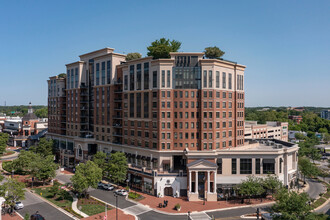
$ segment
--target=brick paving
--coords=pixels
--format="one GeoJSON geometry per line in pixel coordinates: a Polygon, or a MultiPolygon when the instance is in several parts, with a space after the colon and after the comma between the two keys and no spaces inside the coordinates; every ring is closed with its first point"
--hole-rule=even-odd
{"type": "Polygon", "coordinates": [[[22,219],[19,215],[15,213],[13,216],[11,216],[8,214],[2,215],[1,218],[2,216],[2,220],[22,220],[22,219]]]}
{"type": "MultiPolygon", "coordinates": [[[[184,213],[196,211],[202,211],[227,208],[258,204],[261,204],[260,199],[250,199],[250,201],[247,199],[244,200],[244,204],[241,204],[241,200],[229,201],[228,202],[224,201],[205,202],[205,205],[203,205],[203,201],[188,201],[186,197],[175,198],[173,197],[167,196],[160,198],[139,192],[136,192],[146,198],[138,202],[145,205],[153,209],[156,209],[160,211],[171,213],[184,213]],[[164,200],[168,200],[168,206],[164,208],[159,208],[159,203],[163,204],[164,200]],[[182,206],[180,211],[175,210],[174,207],[178,202],[182,206]]],[[[262,203],[272,202],[271,196],[267,198],[262,200],[262,203]]]]}
{"type": "MultiPolygon", "coordinates": [[[[127,215],[122,211],[118,209],[118,219],[121,220],[135,220],[135,217],[131,215],[127,215]]],[[[105,212],[94,215],[82,219],[85,220],[104,220],[105,212]]],[[[116,220],[116,210],[114,207],[114,209],[107,211],[107,220],[116,220]]]]}

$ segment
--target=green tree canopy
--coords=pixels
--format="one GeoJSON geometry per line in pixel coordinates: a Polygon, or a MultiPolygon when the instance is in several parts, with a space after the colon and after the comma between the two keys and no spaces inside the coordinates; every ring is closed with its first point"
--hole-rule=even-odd
{"type": "Polygon", "coordinates": [[[311,208],[308,204],[309,198],[307,194],[303,193],[299,194],[293,191],[289,191],[289,193],[287,189],[281,189],[275,196],[276,202],[274,206],[272,208],[275,212],[280,213],[281,213],[281,216],[275,217],[275,219],[292,220],[298,220],[305,219],[305,218],[310,212],[311,208]]]}
{"type": "Polygon", "coordinates": [[[246,196],[250,198],[252,196],[256,195],[260,195],[264,193],[265,191],[265,190],[262,185],[262,180],[263,179],[252,176],[248,176],[247,179],[243,180],[237,187],[240,194],[246,196]]]}
{"type": "Polygon", "coordinates": [[[268,175],[267,178],[261,180],[261,183],[263,187],[267,190],[270,190],[272,194],[275,192],[276,192],[282,188],[283,186],[282,182],[275,176],[271,175],[268,175]]]}
{"type": "Polygon", "coordinates": [[[299,140],[304,140],[305,138],[305,136],[301,133],[295,133],[295,138],[299,140]]]}
{"type": "Polygon", "coordinates": [[[169,39],[162,38],[158,40],[153,41],[149,47],[147,47],[148,52],[147,55],[153,57],[153,59],[166,58],[170,58],[170,52],[176,52],[180,49],[181,45],[181,42],[174,40],[170,41],[169,39]]]}
{"type": "Polygon", "coordinates": [[[61,73],[57,76],[60,78],[66,78],[66,74],[65,73],[61,73]]]}
{"type": "Polygon", "coordinates": [[[215,46],[213,47],[209,47],[205,48],[205,55],[207,58],[214,59],[222,57],[225,53],[225,52],[219,49],[219,48],[215,46]]]}
{"type": "Polygon", "coordinates": [[[5,202],[7,205],[14,206],[16,201],[19,201],[25,199],[24,189],[25,187],[24,183],[17,181],[19,180],[13,179],[8,179],[7,181],[0,186],[0,196],[5,198],[6,201],[5,202]]]}
{"type": "Polygon", "coordinates": [[[102,152],[103,151],[99,151],[94,155],[93,156],[93,161],[98,167],[102,169],[102,172],[104,176],[107,166],[106,159],[107,157],[106,153],[102,152]]]}
{"type": "Polygon", "coordinates": [[[80,163],[76,168],[75,174],[74,175],[71,179],[74,189],[80,193],[86,194],[88,188],[91,187],[95,188],[97,187],[97,183],[102,179],[102,169],[97,166],[93,161],[88,161],[85,163],[80,163]]]}
{"type": "Polygon", "coordinates": [[[311,163],[309,159],[305,157],[299,157],[298,161],[299,171],[304,175],[304,179],[307,175],[307,177],[312,177],[318,175],[319,171],[317,167],[311,163]]]}
{"type": "Polygon", "coordinates": [[[57,166],[54,162],[54,157],[51,155],[49,155],[44,158],[43,156],[39,155],[38,154],[39,159],[35,161],[32,161],[31,165],[30,166],[32,176],[36,178],[44,183],[51,178],[53,178],[56,176],[56,172],[57,166]]]}
{"type": "Polygon", "coordinates": [[[44,108],[38,109],[34,112],[37,117],[40,118],[47,118],[48,116],[48,108],[46,107],[44,108]]]}
{"type": "Polygon", "coordinates": [[[128,53],[126,57],[126,61],[128,61],[138,59],[142,57],[142,55],[140,53],[136,52],[132,53],[128,53]]]}
{"type": "Polygon", "coordinates": [[[53,155],[53,140],[48,140],[45,138],[41,138],[39,142],[36,146],[31,147],[30,150],[31,151],[35,153],[37,153],[45,157],[51,155],[53,155]]]}
{"type": "Polygon", "coordinates": [[[110,178],[115,182],[118,183],[124,181],[126,178],[128,166],[127,164],[127,160],[124,153],[120,152],[118,152],[111,154],[111,155],[107,170],[110,178]]]}
{"type": "Polygon", "coordinates": [[[3,154],[6,150],[7,144],[9,137],[10,136],[6,133],[0,133],[0,154],[3,154]]]}

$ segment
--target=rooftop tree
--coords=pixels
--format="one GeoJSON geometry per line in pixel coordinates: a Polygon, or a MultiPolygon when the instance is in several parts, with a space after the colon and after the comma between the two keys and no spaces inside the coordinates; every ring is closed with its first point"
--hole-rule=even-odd
{"type": "Polygon", "coordinates": [[[155,59],[164,58],[170,58],[170,52],[176,52],[180,49],[181,45],[181,42],[174,40],[170,41],[169,39],[162,38],[158,40],[156,40],[153,42],[151,44],[147,49],[149,51],[146,55],[151,56],[155,59]]]}
{"type": "Polygon", "coordinates": [[[212,59],[216,59],[221,57],[226,53],[217,47],[215,46],[213,47],[209,47],[205,48],[205,56],[208,58],[212,59]]]}
{"type": "Polygon", "coordinates": [[[128,53],[126,57],[126,61],[128,61],[138,59],[142,57],[142,55],[140,53],[136,52],[132,53],[128,53]]]}

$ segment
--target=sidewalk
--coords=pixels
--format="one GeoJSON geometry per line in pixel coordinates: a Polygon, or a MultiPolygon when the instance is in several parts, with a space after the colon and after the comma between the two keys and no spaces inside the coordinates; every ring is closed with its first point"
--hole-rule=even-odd
{"type": "MultiPolygon", "coordinates": [[[[212,210],[232,208],[236,207],[240,207],[250,205],[258,205],[273,202],[273,200],[269,197],[261,201],[260,199],[250,199],[249,203],[247,198],[244,200],[244,204],[241,204],[241,200],[218,201],[210,202],[206,201],[204,206],[204,201],[188,201],[186,197],[177,198],[166,196],[162,198],[158,198],[141,192],[136,192],[146,198],[144,198],[138,202],[132,201],[138,204],[142,204],[156,211],[164,213],[171,213],[175,214],[191,212],[199,212],[212,210]],[[159,203],[164,203],[164,199],[168,201],[168,206],[164,208],[159,208],[159,203]],[[180,211],[175,210],[174,207],[178,202],[182,206],[180,211]]],[[[129,202],[133,200],[128,199],[129,202]]]]}
{"type": "MultiPolygon", "coordinates": [[[[125,214],[124,212],[118,209],[118,219],[123,220],[135,220],[135,218],[134,216],[125,214]]],[[[85,220],[104,220],[105,212],[94,215],[82,219],[85,220]]],[[[116,210],[114,207],[114,209],[107,211],[107,220],[116,220],[116,210]]]]}

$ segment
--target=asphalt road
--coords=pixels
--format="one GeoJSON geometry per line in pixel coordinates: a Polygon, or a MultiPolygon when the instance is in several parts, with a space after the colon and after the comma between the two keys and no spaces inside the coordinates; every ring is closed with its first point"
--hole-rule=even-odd
{"type": "Polygon", "coordinates": [[[316,199],[319,195],[320,193],[325,192],[325,189],[322,183],[317,181],[318,180],[310,179],[306,179],[306,183],[307,181],[309,185],[309,190],[308,188],[307,192],[312,199],[316,199]]]}
{"type": "Polygon", "coordinates": [[[24,208],[18,211],[23,217],[24,217],[27,212],[30,215],[36,213],[37,210],[46,220],[71,220],[72,218],[68,216],[54,207],[45,202],[38,197],[32,193],[26,190],[25,194],[25,200],[22,201],[23,205],[24,203],[24,208]]]}

